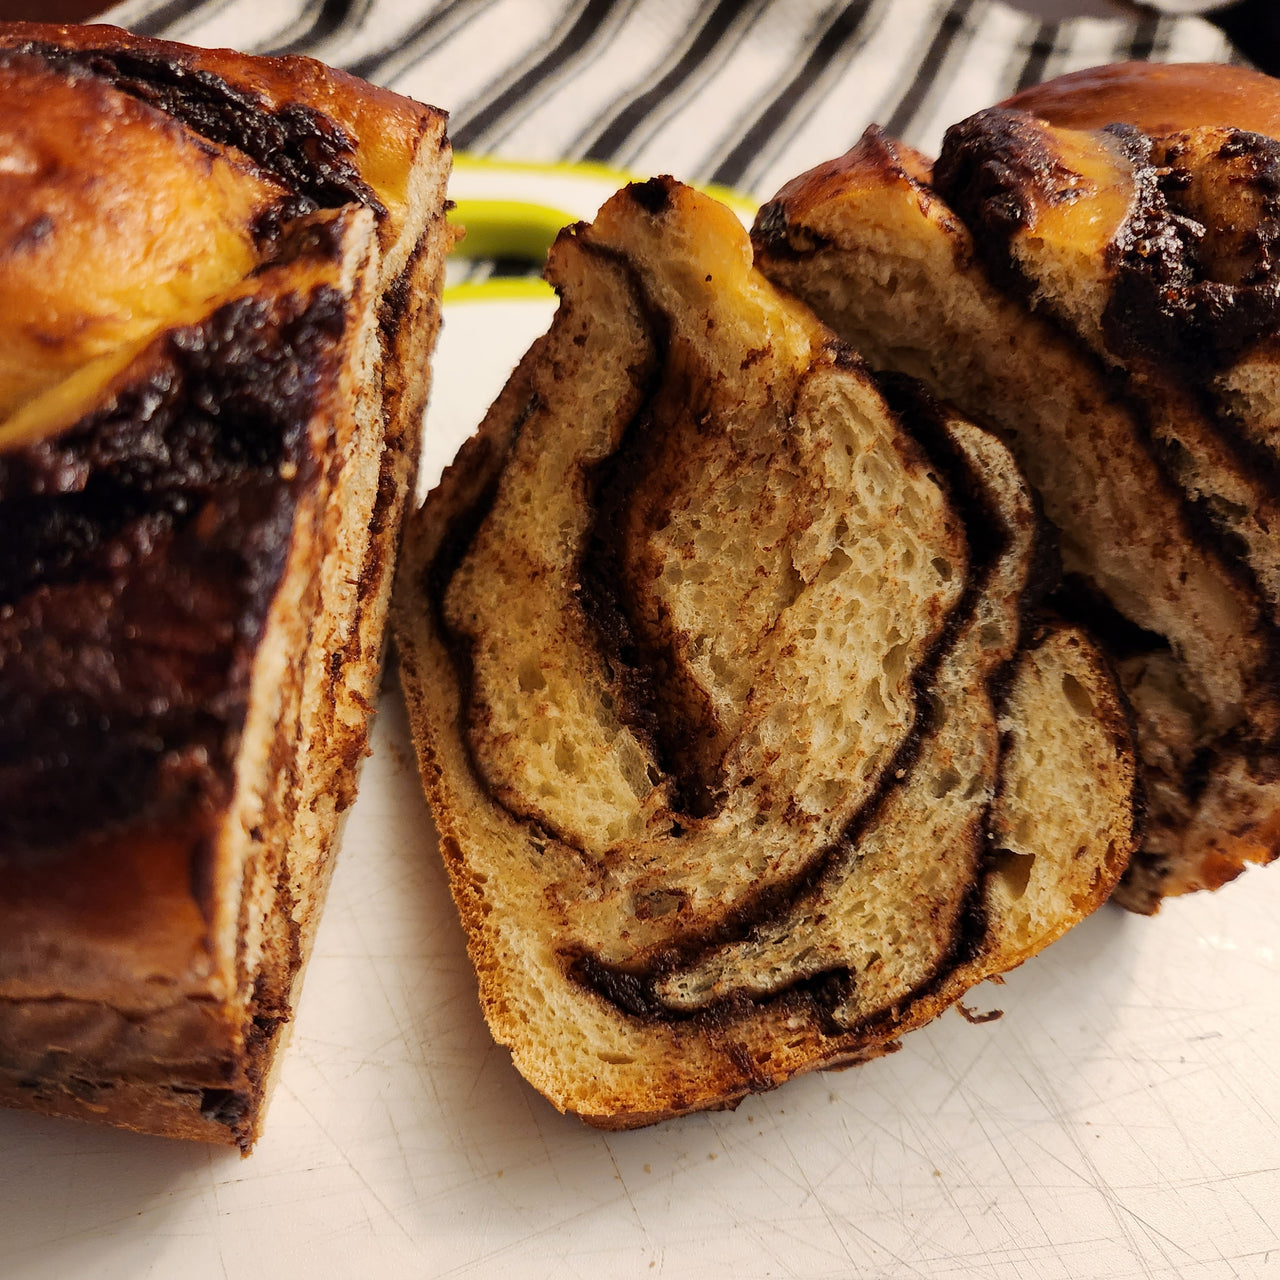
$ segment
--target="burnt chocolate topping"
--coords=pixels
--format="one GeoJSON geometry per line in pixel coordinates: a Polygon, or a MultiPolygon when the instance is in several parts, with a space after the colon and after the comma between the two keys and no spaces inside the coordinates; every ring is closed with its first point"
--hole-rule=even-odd
{"type": "Polygon", "coordinates": [[[831,241],[798,222],[793,224],[789,219],[786,199],[776,198],[760,207],[751,230],[752,243],[757,251],[762,251],[779,260],[798,260],[830,246],[831,241]]]}
{"type": "Polygon", "coordinates": [[[626,191],[634,202],[652,217],[659,217],[671,206],[670,192],[666,182],[661,178],[652,178],[643,182],[627,184],[626,191]]]}
{"type": "MultiPolygon", "coordinates": [[[[1041,122],[1021,111],[990,107],[948,128],[930,183],[970,231],[979,259],[994,281],[1024,297],[1031,294],[1035,284],[1022,273],[1009,251],[1009,242],[1016,233],[1035,227],[1037,208],[1070,205],[1091,194],[1091,187],[1060,156],[1041,122]]],[[[1127,163],[1135,187],[1134,212],[1109,250],[1114,256],[1130,251],[1151,257],[1148,275],[1167,284],[1183,285],[1190,282],[1180,227],[1169,223],[1167,207],[1150,160],[1150,141],[1131,126],[1108,127],[1097,135],[1097,146],[1109,148],[1127,163]]]]}
{"type": "Polygon", "coordinates": [[[302,103],[288,103],[273,111],[263,99],[209,71],[192,67],[164,53],[121,49],[73,49],[33,40],[21,42],[0,58],[30,53],[60,71],[96,76],[118,90],[151,105],[215,144],[240,150],[308,202],[293,211],[293,216],[317,208],[335,208],[351,203],[365,204],[381,217],[387,212],[352,160],[356,144],[349,134],[333,119],[302,103]]]}
{"type": "Polygon", "coordinates": [[[49,858],[78,838],[122,824],[167,821],[185,813],[198,825],[228,801],[236,743],[245,715],[250,666],[287,554],[298,494],[315,478],[304,427],[312,415],[322,365],[345,320],[342,299],[324,286],[307,297],[245,298],[226,304],[200,323],[167,333],[144,358],[144,372],[109,404],[59,436],[0,454],[0,521],[7,532],[0,554],[0,860],[49,858]]]}
{"type": "MultiPolygon", "coordinates": [[[[1261,218],[1250,228],[1204,226],[1186,195],[1192,180],[1176,138],[1154,140],[1129,124],[1111,124],[1097,133],[1098,145],[1112,149],[1127,161],[1134,185],[1133,209],[1107,251],[1114,270],[1113,289],[1103,317],[1104,340],[1118,358],[1141,358],[1182,379],[1206,378],[1280,323],[1280,279],[1275,270],[1276,246],[1280,241],[1280,142],[1241,130],[1232,131],[1219,149],[1218,160],[1243,162],[1231,181],[1247,181],[1260,197],[1261,218]],[[1214,240],[1223,235],[1237,237],[1253,266],[1239,278],[1215,279],[1214,240]],[[1153,155],[1157,141],[1167,153],[1153,155]]],[[[933,173],[933,186],[967,225],[982,263],[996,283],[1025,297],[1034,289],[1009,254],[1009,240],[1016,232],[1033,227],[1035,204],[1071,203],[1084,193],[1054,150],[1040,122],[1021,111],[992,107],[949,128],[933,173]]]]}
{"type": "Polygon", "coordinates": [[[1038,122],[1020,112],[991,107],[948,128],[932,176],[932,184],[974,232],[980,251],[987,249],[996,261],[1004,260],[1009,237],[1032,224],[1036,203],[1070,203],[1081,195],[1048,143],[1038,122]]]}

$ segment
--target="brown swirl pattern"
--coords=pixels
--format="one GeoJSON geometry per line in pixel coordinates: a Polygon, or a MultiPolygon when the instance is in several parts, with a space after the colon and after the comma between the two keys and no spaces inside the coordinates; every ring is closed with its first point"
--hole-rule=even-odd
{"type": "Polygon", "coordinates": [[[518,425],[464,543],[443,549],[427,577],[463,690],[458,728],[483,791],[527,832],[515,845],[542,886],[540,907],[564,926],[562,957],[579,979],[634,1015],[677,1018],[806,987],[819,995],[831,1030],[869,1027],[982,951],[986,846],[1000,770],[999,689],[1017,655],[1039,550],[1033,504],[1007,452],[992,436],[900,390],[891,406],[860,365],[811,315],[752,271],[746,239],[727,211],[664,179],[627,190],[557,244],[551,269],[563,303],[552,330],[523,366],[539,371],[506,411],[518,425]]]}

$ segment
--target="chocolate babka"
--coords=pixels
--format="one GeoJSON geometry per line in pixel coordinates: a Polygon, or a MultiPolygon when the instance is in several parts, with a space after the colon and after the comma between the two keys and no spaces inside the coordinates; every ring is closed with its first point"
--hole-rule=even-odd
{"type": "Polygon", "coordinates": [[[1280,851],[1280,279],[1280,85],[1258,73],[1223,67],[1126,65],[1088,71],[1039,87],[952,127],[935,164],[871,127],[853,151],[792,181],[760,212],[753,234],[757,264],[772,280],[804,299],[875,367],[912,374],[1009,444],[1060,532],[1066,582],[1056,606],[1104,636],[1133,709],[1149,811],[1145,838],[1116,897],[1131,909],[1151,913],[1165,895],[1220,886],[1252,862],[1270,862],[1280,851]]]}
{"type": "Polygon", "coordinates": [[[379,672],[385,617],[403,508],[413,480],[448,234],[443,212],[450,155],[442,114],[303,59],[262,59],[147,40],[110,27],[0,26],[0,781],[0,1102],[247,1149],[253,1140],[328,882],[338,819],[353,799],[379,672]]]}
{"type": "Polygon", "coordinates": [[[1123,701],[1094,642],[1040,606],[1056,562],[1034,502],[1010,453],[993,435],[946,411],[905,380],[877,385],[850,348],[752,268],[748,237],[729,210],[667,178],[630,186],[556,241],[547,269],[561,306],[423,509],[410,520],[391,621],[422,772],[491,1029],[524,1075],[558,1107],[613,1129],[727,1104],[809,1069],[880,1055],[983,978],[1020,963],[1105,900],[1135,842],[1136,768],[1123,701]]]}

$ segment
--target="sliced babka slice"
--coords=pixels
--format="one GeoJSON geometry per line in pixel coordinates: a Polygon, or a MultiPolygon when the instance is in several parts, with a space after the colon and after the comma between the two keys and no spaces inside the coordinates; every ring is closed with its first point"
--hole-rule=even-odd
{"type": "MultiPolygon", "coordinates": [[[[911,372],[970,415],[995,428],[1013,450],[1059,529],[1068,585],[1058,604],[1105,638],[1136,716],[1149,813],[1147,835],[1117,896],[1130,908],[1151,912],[1165,894],[1219,886],[1252,861],[1270,861],[1280,847],[1280,633],[1276,628],[1280,564],[1280,475],[1269,439],[1268,344],[1275,344],[1276,288],[1270,272],[1276,143],[1197,116],[1175,132],[1166,93],[1150,97],[1161,134],[1142,132],[1138,69],[1114,72],[1117,93],[1084,93],[1109,81],[1101,70],[1082,78],[1077,95],[1060,83],[1021,97],[1021,105],[1075,103],[1066,128],[1011,107],[985,112],[951,129],[937,167],[872,128],[852,152],[795,180],[761,211],[754,234],[759,266],[773,279],[804,298],[875,366],[911,372]],[[1086,109],[1097,127],[1080,129],[1086,109]]],[[[1199,68],[1186,74],[1239,86],[1240,71],[1199,68]]]]}
{"type": "Polygon", "coordinates": [[[419,758],[491,1029],[524,1074],[557,1105],[602,1126],[625,1127],[732,1102],[805,1070],[877,1054],[983,976],[1020,960],[1102,901],[1122,869],[1134,836],[1134,770],[1123,710],[1106,669],[1084,637],[1061,628],[1025,654],[1022,640],[1047,564],[1032,502],[1007,449],[901,386],[882,392],[850,349],[751,268],[747,236],[729,211],[667,178],[631,186],[557,241],[548,269],[562,305],[411,527],[392,615],[419,758]],[[1044,797],[1044,831],[1026,827],[1019,807],[1044,797]],[[1056,809],[1088,792],[1097,800],[1066,816],[1056,809]],[[1041,783],[1038,760],[1061,766],[1041,783]]]}

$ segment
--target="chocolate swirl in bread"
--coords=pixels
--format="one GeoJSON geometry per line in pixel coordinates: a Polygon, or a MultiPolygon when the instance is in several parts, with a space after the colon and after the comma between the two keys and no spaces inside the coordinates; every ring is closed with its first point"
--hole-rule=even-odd
{"type": "Polygon", "coordinates": [[[952,128],[936,166],[871,129],[854,151],[790,183],[762,212],[754,232],[758,261],[767,275],[804,297],[877,366],[910,371],[966,411],[995,427],[1017,455],[1060,530],[1072,588],[1060,601],[1118,641],[1113,650],[1136,717],[1151,815],[1145,840],[1117,897],[1135,910],[1154,911],[1162,895],[1216,886],[1280,852],[1280,536],[1275,348],[1280,291],[1274,268],[1280,149],[1273,139],[1280,94],[1268,78],[1228,68],[1125,68],[1092,71],[1035,89],[952,128]]]}
{"type": "Polygon", "coordinates": [[[556,242],[548,269],[562,306],[411,528],[393,618],[419,755],[491,1026],[526,1075],[557,1104],[601,1125],[626,1126],[733,1101],[808,1068],[879,1054],[982,977],[1019,962],[1106,897],[1133,843],[1134,777],[1126,724],[1106,668],[1084,635],[1050,620],[1033,647],[1029,619],[1046,565],[1035,508],[1007,451],[989,435],[940,411],[904,385],[888,401],[848,348],[750,268],[747,237],[728,210],[665,178],[629,187],[556,242]],[[1073,796],[1096,795],[1039,837],[1012,809],[1038,806],[1034,765],[1055,741],[1065,745],[1058,780],[1073,796]],[[1031,704],[1015,725],[1002,719],[1021,697],[1031,704]]]}
{"type": "Polygon", "coordinates": [[[0,1101],[157,1132],[249,1146],[257,1133],[267,1086],[323,899],[339,816],[353,798],[376,682],[400,515],[412,481],[447,234],[443,217],[448,155],[441,114],[303,60],[267,60],[140,39],[110,27],[0,26],[0,513],[6,532],[0,579],[0,1101]]]}

